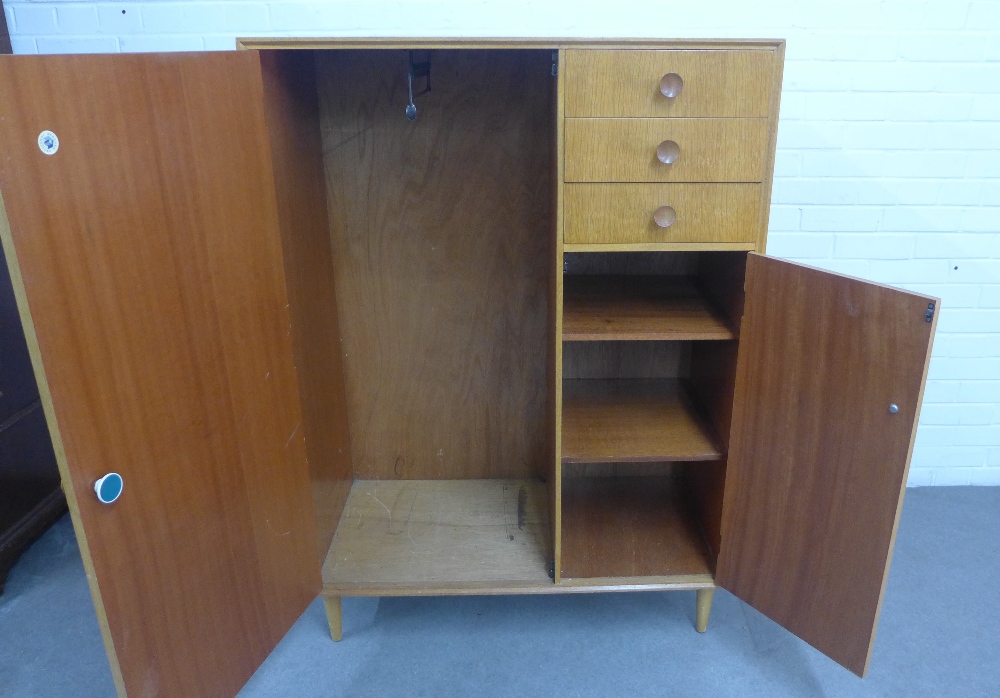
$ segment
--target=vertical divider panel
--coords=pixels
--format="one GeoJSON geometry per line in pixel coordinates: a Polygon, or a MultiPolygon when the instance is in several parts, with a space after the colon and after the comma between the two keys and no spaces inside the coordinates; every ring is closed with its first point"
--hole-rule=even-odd
{"type": "Polygon", "coordinates": [[[270,144],[285,275],[292,325],[293,351],[299,381],[301,406],[317,531],[317,542],[320,565],[326,556],[351,487],[352,471],[344,376],[331,241],[329,231],[314,52],[294,50],[261,51],[265,117],[270,144]]]}
{"type": "Polygon", "coordinates": [[[554,442],[552,490],[552,520],[554,539],[553,551],[554,581],[558,584],[561,580],[562,476],[561,451],[562,431],[562,360],[563,280],[563,259],[564,251],[563,228],[564,149],[565,49],[559,49],[556,54],[555,126],[556,130],[555,147],[555,195],[553,203],[555,226],[554,234],[555,246],[553,278],[554,290],[554,301],[552,305],[554,335],[552,345],[554,354],[553,393],[555,402],[554,417],[554,442]]]}

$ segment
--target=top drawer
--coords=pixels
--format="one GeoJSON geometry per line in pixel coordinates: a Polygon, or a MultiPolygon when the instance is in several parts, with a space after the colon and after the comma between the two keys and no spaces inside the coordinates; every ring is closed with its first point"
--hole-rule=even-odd
{"type": "Polygon", "coordinates": [[[619,50],[577,49],[565,51],[565,117],[768,117],[776,60],[772,50],[619,50]]]}

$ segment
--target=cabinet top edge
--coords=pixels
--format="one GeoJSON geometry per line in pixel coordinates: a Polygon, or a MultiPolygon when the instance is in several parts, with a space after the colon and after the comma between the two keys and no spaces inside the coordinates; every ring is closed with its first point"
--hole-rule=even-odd
{"type": "Polygon", "coordinates": [[[784,46],[785,39],[722,39],[690,38],[668,39],[636,38],[480,37],[248,37],[236,39],[236,48],[241,49],[266,50],[273,49],[356,49],[393,48],[434,49],[488,48],[525,49],[616,49],[760,49],[775,50],[784,46]]]}

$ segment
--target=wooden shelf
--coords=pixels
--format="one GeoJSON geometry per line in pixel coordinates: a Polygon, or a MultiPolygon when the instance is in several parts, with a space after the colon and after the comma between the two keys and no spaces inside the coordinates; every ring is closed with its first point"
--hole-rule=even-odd
{"type": "Polygon", "coordinates": [[[735,335],[725,317],[715,309],[689,278],[681,276],[631,276],[568,275],[564,279],[563,341],[627,340],[734,340],[735,335]]]}
{"type": "Polygon", "coordinates": [[[354,482],[322,570],[325,595],[393,595],[509,593],[556,590],[548,573],[551,553],[547,490],[542,482],[528,480],[475,479],[471,480],[386,480],[354,482]]]}
{"type": "Polygon", "coordinates": [[[697,415],[676,379],[643,379],[639,380],[563,380],[562,462],[637,462],[719,460],[721,453],[709,429],[697,415]]]}
{"type": "Polygon", "coordinates": [[[696,584],[712,582],[712,570],[708,549],[697,526],[680,501],[672,477],[564,477],[562,497],[562,557],[561,572],[564,584],[585,584],[602,583],[612,578],[629,578],[635,583],[646,577],[652,581],[696,584]]]}

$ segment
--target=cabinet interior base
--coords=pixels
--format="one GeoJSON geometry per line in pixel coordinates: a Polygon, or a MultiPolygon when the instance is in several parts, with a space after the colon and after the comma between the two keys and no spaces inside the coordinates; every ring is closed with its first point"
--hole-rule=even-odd
{"type": "Polygon", "coordinates": [[[535,480],[478,479],[470,480],[355,480],[322,570],[324,596],[397,596],[514,594],[695,589],[715,586],[706,567],[704,573],[633,577],[574,579],[557,584],[549,576],[551,534],[545,483],[535,480]]]}

